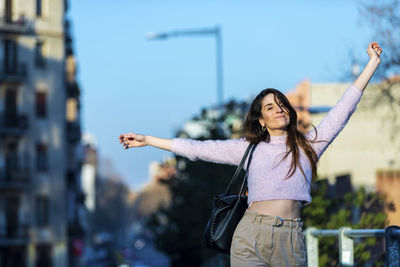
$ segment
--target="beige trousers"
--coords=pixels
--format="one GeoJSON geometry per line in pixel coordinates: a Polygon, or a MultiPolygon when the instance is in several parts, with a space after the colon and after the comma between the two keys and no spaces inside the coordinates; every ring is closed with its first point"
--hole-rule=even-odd
{"type": "Polygon", "coordinates": [[[293,220],[283,220],[279,217],[261,214],[247,209],[243,217],[239,223],[234,233],[230,253],[231,267],[258,266],[307,266],[307,256],[304,236],[302,232],[302,222],[300,218],[293,220]]]}

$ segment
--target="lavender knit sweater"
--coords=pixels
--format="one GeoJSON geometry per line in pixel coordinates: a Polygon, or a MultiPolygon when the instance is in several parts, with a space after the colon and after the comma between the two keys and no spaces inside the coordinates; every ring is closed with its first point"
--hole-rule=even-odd
{"type": "MultiPolygon", "coordinates": [[[[280,161],[287,150],[286,143],[287,135],[283,136],[272,136],[270,142],[260,142],[254,151],[252,161],[249,168],[248,175],[248,203],[265,200],[280,199],[289,199],[303,201],[306,203],[311,203],[310,186],[312,173],[310,163],[305,155],[301,150],[300,157],[300,163],[306,175],[306,180],[298,167],[293,175],[288,180],[286,176],[290,167],[291,160],[290,156],[280,163],[280,161]]],[[[243,138],[239,139],[198,141],[187,139],[177,138],[173,139],[172,152],[186,157],[193,161],[198,159],[212,162],[238,165],[249,143],[243,138]]],[[[317,142],[311,144],[318,156],[319,159],[327,147],[344,127],[352,114],[354,112],[362,94],[361,90],[353,85],[347,89],[341,98],[325,117],[317,127],[317,141],[323,140],[327,142],[317,142]]],[[[315,131],[313,130],[306,134],[309,139],[314,140],[315,136],[315,131]]]]}

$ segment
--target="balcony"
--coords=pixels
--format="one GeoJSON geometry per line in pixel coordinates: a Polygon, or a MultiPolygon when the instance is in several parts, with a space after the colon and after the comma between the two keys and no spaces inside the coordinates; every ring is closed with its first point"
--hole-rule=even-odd
{"type": "Polygon", "coordinates": [[[34,30],[33,23],[27,20],[26,20],[24,15],[21,15],[18,19],[14,20],[9,18],[0,18],[0,33],[8,33],[25,35],[29,35],[34,34],[34,30]]]}
{"type": "Polygon", "coordinates": [[[27,67],[26,63],[17,63],[16,62],[14,66],[6,66],[5,62],[4,61],[0,61],[0,83],[6,83],[4,82],[13,83],[20,83],[24,82],[27,77],[27,67]]]}
{"type": "Polygon", "coordinates": [[[0,113],[0,136],[19,136],[23,135],[28,127],[28,119],[27,115],[9,115],[6,113],[0,113]]]}
{"type": "Polygon", "coordinates": [[[67,122],[67,137],[68,141],[72,143],[79,142],[81,138],[81,130],[80,126],[78,122],[67,122]]]}
{"type": "Polygon", "coordinates": [[[29,226],[28,224],[22,224],[20,223],[16,225],[8,225],[4,224],[0,225],[0,246],[25,245],[29,242],[29,238],[28,234],[29,226]]]}
{"type": "Polygon", "coordinates": [[[30,174],[29,170],[20,168],[8,171],[4,169],[0,169],[0,189],[1,191],[6,190],[23,190],[27,189],[30,185],[30,174]]]}

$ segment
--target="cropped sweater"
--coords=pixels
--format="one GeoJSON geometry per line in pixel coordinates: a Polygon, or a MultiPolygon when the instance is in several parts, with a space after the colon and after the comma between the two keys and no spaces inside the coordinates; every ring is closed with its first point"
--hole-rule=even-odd
{"type": "MultiPolygon", "coordinates": [[[[286,141],[287,135],[281,136],[271,136],[270,142],[260,142],[254,151],[251,163],[248,172],[248,203],[265,200],[282,199],[288,199],[301,201],[306,204],[311,203],[310,187],[312,176],[312,170],[309,161],[304,152],[300,148],[300,156],[299,160],[305,175],[305,178],[298,167],[290,178],[287,177],[291,162],[290,154],[285,160],[281,161],[287,150],[286,141]]],[[[173,141],[171,151],[177,154],[188,158],[193,161],[198,159],[211,162],[238,165],[249,143],[243,138],[238,139],[198,141],[189,139],[175,138],[173,141]]],[[[344,127],[355,110],[358,103],[362,95],[362,91],[353,85],[348,88],[336,104],[323,119],[317,127],[306,134],[307,139],[317,141],[310,144],[315,151],[319,159],[328,146],[335,138],[344,127]]]]}

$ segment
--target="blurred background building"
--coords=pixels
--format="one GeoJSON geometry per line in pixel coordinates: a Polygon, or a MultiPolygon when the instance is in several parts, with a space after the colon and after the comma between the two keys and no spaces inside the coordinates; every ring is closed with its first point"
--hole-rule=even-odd
{"type": "Polygon", "coordinates": [[[81,133],[80,110],[80,91],[76,78],[76,69],[69,21],[65,17],[68,7],[67,0],[39,0],[31,1],[1,0],[0,5],[0,266],[74,266],[79,265],[84,233],[82,225],[82,218],[79,214],[84,202],[80,180],[80,169],[83,156],[83,151],[80,142],[81,133]]]}
{"type": "MultiPolygon", "coordinates": [[[[394,112],[399,113],[393,110],[390,105],[386,105],[381,101],[378,106],[373,103],[381,92],[378,84],[372,84],[364,91],[364,95],[356,111],[348,124],[320,160],[318,172],[320,177],[327,178],[332,182],[336,181],[337,192],[345,192],[351,190],[351,186],[359,187],[363,186],[369,191],[378,191],[386,196],[387,206],[386,212],[388,216],[389,225],[400,225],[400,211],[390,203],[392,203],[397,206],[399,202],[398,185],[400,181],[400,177],[399,144],[391,126],[394,112]]],[[[316,84],[311,86],[311,103],[317,103],[324,106],[333,106],[340,97],[344,91],[350,84],[316,84]]],[[[312,120],[315,126],[323,117],[324,113],[317,113],[312,116],[312,120]]]]}

